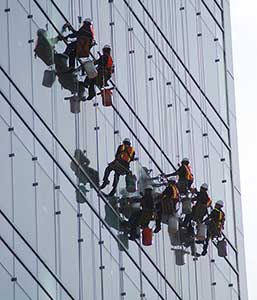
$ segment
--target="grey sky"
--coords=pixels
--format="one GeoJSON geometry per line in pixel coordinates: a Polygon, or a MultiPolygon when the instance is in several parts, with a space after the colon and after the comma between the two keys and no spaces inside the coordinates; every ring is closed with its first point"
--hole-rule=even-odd
{"type": "Polygon", "coordinates": [[[257,300],[257,278],[256,274],[257,268],[256,242],[257,202],[257,197],[255,189],[257,186],[257,161],[254,156],[257,156],[257,4],[256,0],[230,0],[231,9],[233,44],[235,85],[236,93],[237,115],[238,127],[241,180],[242,200],[243,204],[246,257],[248,276],[248,280],[249,300],[257,300]]]}

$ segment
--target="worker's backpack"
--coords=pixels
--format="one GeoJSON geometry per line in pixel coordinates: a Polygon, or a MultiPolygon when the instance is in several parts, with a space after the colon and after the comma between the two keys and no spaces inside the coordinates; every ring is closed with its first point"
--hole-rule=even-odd
{"type": "Polygon", "coordinates": [[[47,66],[50,66],[54,64],[54,46],[52,46],[47,37],[47,33],[46,30],[42,29],[39,29],[37,33],[38,37],[35,49],[34,48],[35,56],[35,57],[39,57],[47,66]]]}

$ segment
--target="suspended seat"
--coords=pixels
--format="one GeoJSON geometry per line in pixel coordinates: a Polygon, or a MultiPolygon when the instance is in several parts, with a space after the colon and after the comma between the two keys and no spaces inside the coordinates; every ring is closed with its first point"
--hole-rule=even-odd
{"type": "Polygon", "coordinates": [[[124,175],[128,174],[129,170],[129,169],[122,164],[117,158],[116,160],[115,160],[112,162],[112,166],[116,173],[123,176],[124,175]]]}

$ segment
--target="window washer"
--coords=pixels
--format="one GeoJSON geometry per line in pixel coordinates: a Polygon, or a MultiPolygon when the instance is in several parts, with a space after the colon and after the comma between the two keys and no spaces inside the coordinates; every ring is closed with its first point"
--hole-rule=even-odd
{"type": "Polygon", "coordinates": [[[149,185],[145,187],[144,195],[141,199],[141,209],[134,213],[129,219],[129,223],[131,227],[130,231],[130,235],[129,239],[134,240],[139,237],[137,234],[137,228],[140,224],[142,228],[148,227],[149,224],[153,216],[154,208],[154,207],[153,186],[149,185]]]}
{"type": "Polygon", "coordinates": [[[96,94],[95,87],[96,84],[100,89],[104,86],[108,86],[108,80],[110,79],[113,72],[113,60],[111,54],[111,46],[107,44],[103,47],[103,54],[93,63],[98,66],[97,67],[98,74],[96,78],[90,80],[87,76],[84,83],[86,87],[88,87],[89,91],[88,89],[89,94],[87,100],[90,100],[94,98],[96,94]]]}
{"type": "Polygon", "coordinates": [[[113,184],[113,188],[109,195],[110,196],[114,196],[119,180],[120,175],[125,175],[129,173],[129,165],[131,161],[134,161],[135,155],[135,149],[131,146],[131,142],[129,138],[125,138],[122,143],[118,148],[116,152],[115,159],[115,160],[110,163],[105,170],[103,181],[103,183],[100,188],[100,189],[104,189],[110,182],[108,178],[112,170],[113,171],[115,172],[114,177],[113,184]]]}
{"type": "Polygon", "coordinates": [[[64,26],[68,27],[69,31],[70,30],[74,32],[65,37],[65,39],[71,39],[76,38],[76,41],[74,41],[68,44],[63,54],[69,57],[69,67],[74,70],[75,64],[75,58],[78,57],[89,57],[90,51],[90,50],[95,43],[94,36],[93,22],[90,18],[86,18],[83,22],[83,24],[78,31],[75,31],[70,24],[65,24],[64,26]]]}
{"type": "Polygon", "coordinates": [[[194,198],[194,200],[195,204],[192,209],[192,213],[187,215],[186,216],[184,220],[184,225],[187,226],[191,221],[192,220],[196,221],[197,223],[201,223],[206,215],[208,214],[208,212],[207,208],[211,206],[212,201],[208,194],[208,185],[207,183],[203,183],[200,188],[200,189],[199,193],[195,188],[196,194],[194,198]]]}
{"type": "Polygon", "coordinates": [[[225,214],[222,209],[224,205],[223,201],[221,200],[220,200],[215,203],[215,207],[205,221],[204,221],[207,225],[208,230],[207,231],[207,239],[204,241],[203,246],[203,250],[201,255],[204,256],[207,254],[208,244],[209,246],[209,240],[221,237],[222,230],[224,229],[225,218],[225,214]]]}
{"type": "Polygon", "coordinates": [[[181,194],[185,194],[190,188],[193,182],[193,176],[190,164],[189,163],[189,159],[187,158],[183,158],[183,159],[179,168],[179,169],[172,173],[165,176],[166,177],[175,176],[179,176],[178,185],[179,190],[181,194]]]}
{"type": "Polygon", "coordinates": [[[179,200],[179,191],[176,185],[176,180],[173,178],[169,180],[168,185],[164,191],[162,193],[160,197],[160,201],[156,204],[157,213],[156,226],[154,233],[158,233],[161,229],[161,223],[163,215],[169,216],[170,215],[174,215],[176,212],[176,206],[179,200]]]}

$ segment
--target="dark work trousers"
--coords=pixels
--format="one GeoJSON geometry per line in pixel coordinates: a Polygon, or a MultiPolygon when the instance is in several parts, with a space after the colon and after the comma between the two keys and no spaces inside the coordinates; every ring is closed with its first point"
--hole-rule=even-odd
{"type": "Polygon", "coordinates": [[[186,215],[183,223],[187,226],[192,220],[196,221],[197,223],[201,223],[203,220],[204,216],[208,213],[207,208],[207,206],[203,204],[198,203],[192,207],[192,213],[186,215]]]}
{"type": "Polygon", "coordinates": [[[138,210],[137,212],[133,213],[129,219],[129,221],[128,221],[130,225],[131,229],[130,230],[130,235],[134,237],[135,237],[137,229],[137,227],[139,224],[140,219],[142,215],[142,210],[138,210]]]}
{"type": "Polygon", "coordinates": [[[69,67],[73,67],[74,69],[75,65],[76,52],[76,48],[77,42],[75,41],[70,43],[69,43],[66,48],[63,54],[65,54],[69,56],[69,67]]]}
{"type": "Polygon", "coordinates": [[[87,84],[89,84],[88,93],[90,95],[95,95],[96,93],[95,89],[95,85],[97,85],[100,90],[103,86],[107,86],[108,85],[107,81],[111,78],[111,75],[107,72],[103,73],[103,71],[102,70],[98,70],[98,74],[96,78],[90,79],[86,78],[84,82],[86,87],[87,84]]]}
{"type": "Polygon", "coordinates": [[[124,168],[123,172],[120,172],[120,170],[117,170],[117,166],[116,161],[113,161],[106,167],[103,179],[103,183],[104,182],[108,181],[109,176],[112,171],[116,172],[115,173],[114,176],[113,185],[112,183],[113,188],[109,195],[112,196],[115,194],[117,187],[119,181],[120,175],[126,175],[129,170],[129,165],[128,163],[124,162],[124,164],[121,163],[119,163],[122,168],[124,168]],[[126,166],[125,164],[126,163],[126,166]]]}
{"type": "Polygon", "coordinates": [[[221,231],[218,227],[218,225],[213,222],[211,222],[208,224],[207,237],[203,244],[203,251],[207,251],[209,243],[209,240],[212,239],[212,240],[221,236],[221,231]]]}

